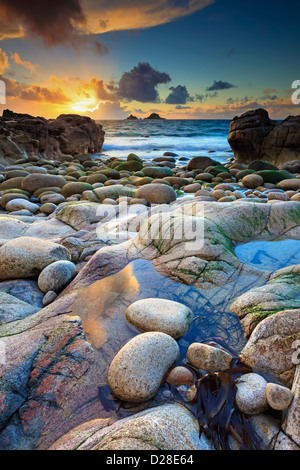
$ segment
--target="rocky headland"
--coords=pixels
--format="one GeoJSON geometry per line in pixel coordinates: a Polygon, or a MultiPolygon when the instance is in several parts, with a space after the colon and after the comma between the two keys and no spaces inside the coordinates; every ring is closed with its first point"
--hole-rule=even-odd
{"type": "Polygon", "coordinates": [[[97,124],[91,119],[87,117],[72,114],[60,116],[56,119],[47,120],[41,117],[35,117],[25,114],[20,114],[14,113],[9,110],[5,110],[0,120],[0,163],[5,165],[12,164],[26,156],[39,156],[43,158],[56,159],[65,154],[72,155],[83,153],[91,153],[93,154],[101,152],[104,139],[104,133],[101,126],[97,124]]]}
{"type": "Polygon", "coordinates": [[[228,139],[236,155],[223,164],[205,156],[194,157],[186,163],[168,152],[148,163],[131,152],[124,161],[95,154],[101,151],[104,134],[102,128],[88,118],[70,115],[49,121],[5,112],[1,121],[0,156],[0,449],[170,450],[249,449],[300,450],[300,389],[299,362],[300,326],[299,265],[287,266],[278,270],[258,269],[242,261],[236,254],[237,247],[250,242],[300,239],[300,169],[295,138],[276,139],[276,147],[270,135],[277,129],[279,135],[295,127],[298,118],[289,118],[281,124],[269,122],[265,113],[255,111],[232,122],[228,139]],[[202,309],[209,321],[218,312],[230,334],[225,312],[231,312],[243,332],[242,347],[234,349],[232,334],[225,344],[218,331],[214,341],[198,339],[206,333],[198,330],[202,309]],[[149,294],[139,299],[140,285],[131,270],[131,263],[145,259],[161,276],[161,283],[151,295],[151,279],[145,270],[145,278],[149,294]],[[187,289],[179,300],[170,299],[172,282],[187,289]],[[205,400],[209,390],[226,398],[209,406],[205,400]]]}

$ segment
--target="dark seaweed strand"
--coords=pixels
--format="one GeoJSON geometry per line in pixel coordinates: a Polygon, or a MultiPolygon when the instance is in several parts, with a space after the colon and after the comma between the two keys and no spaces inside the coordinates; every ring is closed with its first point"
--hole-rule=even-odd
{"type": "Polygon", "coordinates": [[[199,425],[199,438],[204,433],[214,447],[218,450],[231,450],[229,442],[229,435],[233,436],[240,444],[240,450],[260,450],[262,443],[260,437],[256,434],[251,425],[248,417],[237,408],[235,401],[237,390],[236,383],[236,379],[243,374],[251,373],[252,369],[240,361],[238,357],[234,357],[231,363],[231,367],[223,373],[208,373],[202,370],[198,370],[186,361],[185,366],[193,370],[198,378],[196,383],[197,391],[197,417],[199,425]]]}

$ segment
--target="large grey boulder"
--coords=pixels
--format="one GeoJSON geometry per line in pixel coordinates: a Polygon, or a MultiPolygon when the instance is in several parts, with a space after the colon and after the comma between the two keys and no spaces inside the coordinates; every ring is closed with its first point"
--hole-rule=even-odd
{"type": "Polygon", "coordinates": [[[296,365],[293,361],[293,345],[295,341],[300,341],[300,310],[288,310],[276,313],[262,320],[254,330],[249,340],[240,355],[241,359],[247,364],[255,370],[262,371],[269,374],[282,382],[287,386],[291,386],[295,372],[296,365]]]}
{"type": "Polygon", "coordinates": [[[152,398],[158,390],[167,372],[175,363],[179,356],[179,348],[176,342],[171,336],[158,332],[149,332],[136,336],[131,340],[120,350],[111,363],[108,374],[108,382],[114,394],[119,398],[124,401],[135,403],[143,402],[152,398]]]}
{"type": "Polygon", "coordinates": [[[70,450],[74,449],[83,450],[160,450],[164,451],[171,450],[212,450],[210,444],[204,435],[199,440],[199,428],[196,418],[183,406],[179,404],[168,404],[149,409],[133,416],[116,422],[108,427],[105,423],[87,423],[68,434],[64,436],[51,447],[51,450],[70,450]],[[81,435],[81,442],[75,437],[81,435]]]}
{"type": "Polygon", "coordinates": [[[20,237],[5,243],[0,249],[0,280],[18,279],[38,276],[43,269],[50,264],[56,261],[63,260],[70,260],[71,256],[68,250],[62,246],[45,240],[28,237],[20,237]]]}

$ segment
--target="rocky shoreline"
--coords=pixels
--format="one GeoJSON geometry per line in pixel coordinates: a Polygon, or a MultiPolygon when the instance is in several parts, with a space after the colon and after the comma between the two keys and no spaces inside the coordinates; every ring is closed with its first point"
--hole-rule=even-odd
{"type": "MultiPolygon", "coordinates": [[[[178,450],[207,450],[218,447],[204,412],[199,416],[195,404],[210,386],[227,387],[234,409],[228,440],[219,447],[237,449],[246,444],[240,441],[240,430],[249,425],[255,434],[251,449],[300,450],[299,362],[297,352],[300,336],[299,266],[289,266],[275,272],[261,271],[242,262],[235,253],[235,246],[253,241],[300,240],[300,165],[283,157],[281,163],[255,157],[250,161],[230,159],[223,165],[209,157],[195,157],[188,161],[169,152],[148,163],[132,153],[122,160],[90,155],[101,151],[104,133],[95,123],[88,121],[89,133],[80,117],[61,117],[53,122],[5,113],[4,122],[10,134],[1,133],[0,198],[0,449],[178,450]],[[230,308],[240,321],[247,341],[242,351],[232,351],[229,345],[185,341],[184,355],[178,345],[196,325],[193,307],[161,297],[136,300],[133,293],[139,289],[138,283],[133,285],[125,270],[133,260],[148,260],[164,278],[213,293],[230,304],[230,308]],[[111,280],[122,272],[122,287],[117,294],[121,305],[113,311],[103,310],[101,324],[93,324],[98,330],[98,347],[87,340],[84,323],[79,316],[81,301],[88,310],[92,287],[101,280],[107,282],[102,293],[92,292],[97,297],[108,295],[111,280]],[[31,148],[21,142],[32,119],[34,128],[47,127],[47,138],[42,146],[40,136],[31,148]],[[6,150],[13,136],[23,155],[6,150]],[[131,410],[128,416],[119,416],[115,402],[131,410]],[[159,392],[165,402],[154,403],[159,392]],[[52,141],[54,128],[58,145],[52,141]],[[77,139],[78,128],[85,131],[77,139]],[[121,327],[126,323],[134,330],[121,327]]],[[[222,404],[215,419],[225,412],[222,404]]]]}

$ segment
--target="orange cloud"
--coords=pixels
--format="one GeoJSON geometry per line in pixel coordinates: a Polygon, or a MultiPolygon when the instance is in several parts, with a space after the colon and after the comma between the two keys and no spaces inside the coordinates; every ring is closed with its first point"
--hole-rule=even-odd
{"type": "Polygon", "coordinates": [[[10,79],[6,77],[0,76],[1,80],[5,81],[6,87],[7,98],[18,98],[22,100],[29,101],[42,102],[60,104],[65,103],[69,103],[70,100],[60,88],[52,89],[46,86],[41,86],[34,84],[28,85],[24,83],[18,81],[14,79],[10,79]]]}
{"type": "Polygon", "coordinates": [[[111,31],[126,30],[144,29],[171,22],[179,18],[192,14],[201,9],[214,3],[216,0],[191,0],[188,2],[176,2],[168,0],[144,0],[140,2],[129,0],[111,0],[108,2],[104,0],[84,0],[83,4],[85,13],[86,23],[83,27],[90,33],[97,34],[111,31]]]}
{"type": "MultiPolygon", "coordinates": [[[[144,0],[140,2],[133,0],[66,0],[62,1],[44,0],[31,0],[30,9],[24,0],[0,0],[0,40],[6,38],[14,38],[26,36],[41,37],[47,45],[56,45],[71,42],[76,47],[86,40],[79,36],[102,33],[110,31],[143,29],[171,22],[179,18],[192,14],[201,9],[214,3],[216,0],[193,0],[185,1],[163,0],[144,0]]],[[[107,47],[98,42],[96,49],[102,54],[107,52],[107,47]]]]}
{"type": "Polygon", "coordinates": [[[18,53],[13,53],[15,54],[11,54],[11,57],[17,65],[20,65],[29,70],[33,73],[35,72],[38,66],[33,64],[28,61],[23,61],[18,53]]]}
{"type": "Polygon", "coordinates": [[[8,67],[8,58],[5,52],[0,48],[0,74],[4,72],[8,67]]]}

